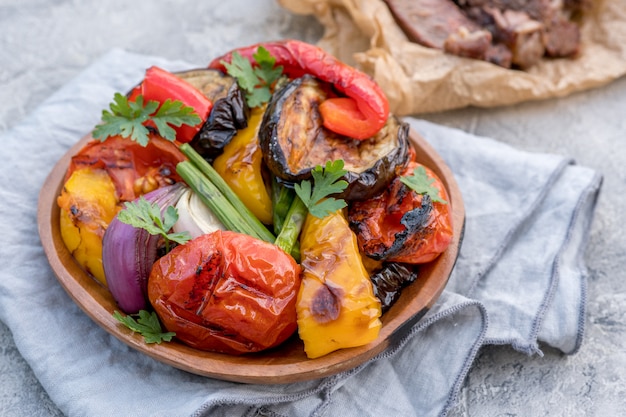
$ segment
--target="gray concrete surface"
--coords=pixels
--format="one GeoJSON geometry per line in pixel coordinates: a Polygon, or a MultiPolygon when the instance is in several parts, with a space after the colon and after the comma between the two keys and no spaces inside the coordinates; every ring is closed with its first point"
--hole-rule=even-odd
{"type": "MultiPolygon", "coordinates": [[[[458,404],[451,416],[626,416],[626,230],[624,211],[626,205],[626,78],[604,87],[563,98],[490,110],[471,109],[421,116],[429,120],[500,140],[522,149],[573,156],[579,163],[604,173],[604,183],[586,257],[590,270],[586,332],[582,348],[576,355],[568,357],[546,348],[544,357],[527,357],[506,347],[492,347],[482,351],[466,381],[458,404]]],[[[291,37],[314,41],[322,34],[319,25],[311,19],[290,15],[271,0],[237,1],[115,0],[0,0],[0,132],[17,124],[44,99],[94,61],[113,47],[202,64],[220,52],[214,45],[240,46],[263,40],[291,37]]],[[[13,417],[62,416],[21,357],[8,328],[0,322],[0,415],[13,417]]]]}

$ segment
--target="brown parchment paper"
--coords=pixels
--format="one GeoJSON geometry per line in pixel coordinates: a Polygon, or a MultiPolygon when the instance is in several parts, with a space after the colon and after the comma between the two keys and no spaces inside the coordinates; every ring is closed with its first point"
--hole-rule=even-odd
{"type": "Polygon", "coordinates": [[[381,86],[389,96],[391,110],[397,115],[405,115],[441,111],[469,106],[490,107],[506,105],[526,101],[561,96],[606,84],[626,73],[626,0],[596,0],[594,9],[584,15],[581,21],[582,52],[574,59],[544,59],[537,65],[526,71],[508,70],[486,62],[454,56],[410,42],[396,23],[383,0],[278,0],[281,6],[296,14],[313,15],[324,27],[324,34],[318,45],[340,59],[370,74],[381,86]]]}

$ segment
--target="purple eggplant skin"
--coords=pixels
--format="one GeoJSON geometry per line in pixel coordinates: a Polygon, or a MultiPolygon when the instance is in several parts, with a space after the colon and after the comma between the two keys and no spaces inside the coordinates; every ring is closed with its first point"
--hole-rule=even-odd
{"type": "Polygon", "coordinates": [[[250,114],[250,110],[247,104],[244,93],[237,83],[235,78],[216,69],[197,69],[189,71],[177,72],[176,75],[194,86],[213,102],[213,107],[207,121],[189,144],[205,159],[210,162],[222,153],[224,148],[232,139],[238,130],[245,128],[250,114]]]}
{"type": "Polygon", "coordinates": [[[324,166],[326,162],[340,159],[344,160],[344,167],[348,172],[342,179],[348,182],[348,186],[342,193],[334,196],[349,201],[367,199],[381,192],[403,170],[409,159],[409,126],[394,116],[390,116],[385,126],[372,139],[358,140],[337,134],[323,127],[318,105],[332,93],[330,85],[322,82],[309,75],[305,75],[290,82],[274,94],[267,108],[259,130],[259,139],[265,163],[278,180],[287,185],[311,178],[311,171],[317,165],[324,166]]]}
{"type": "Polygon", "coordinates": [[[399,298],[403,288],[414,281],[419,277],[416,265],[407,265],[399,263],[388,263],[383,265],[382,269],[374,273],[369,277],[373,285],[374,295],[380,300],[382,312],[385,313],[399,298]]]}
{"type": "MultiPolygon", "coordinates": [[[[161,237],[157,235],[152,235],[145,230],[136,228],[120,221],[116,216],[109,224],[103,238],[102,260],[108,288],[119,308],[127,314],[135,314],[150,305],[147,296],[147,281],[153,265],[158,258],[159,247],[161,242],[161,237]]],[[[162,213],[169,206],[175,205],[187,186],[181,183],[177,183],[172,185],[160,188],[143,196],[147,201],[160,205],[162,213]]]]}

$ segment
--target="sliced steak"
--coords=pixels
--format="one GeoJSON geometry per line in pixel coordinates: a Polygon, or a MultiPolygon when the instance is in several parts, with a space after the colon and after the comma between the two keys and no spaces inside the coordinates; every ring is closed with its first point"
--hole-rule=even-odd
{"type": "Polygon", "coordinates": [[[587,12],[591,10],[594,4],[594,0],[564,0],[563,6],[565,10],[569,10],[574,13],[581,12],[587,12]]]}
{"type": "Polygon", "coordinates": [[[481,28],[464,14],[452,0],[385,0],[396,21],[410,40],[425,46],[447,51],[462,56],[483,59],[491,45],[492,36],[489,31],[481,28]]]}
{"type": "Polygon", "coordinates": [[[556,17],[554,22],[546,28],[543,34],[543,40],[547,55],[551,57],[569,57],[574,56],[579,52],[580,38],[580,30],[578,25],[562,17],[556,17]]]}
{"type": "Polygon", "coordinates": [[[526,69],[534,65],[545,56],[552,57],[570,57],[578,54],[580,41],[580,28],[570,19],[588,10],[593,4],[593,0],[385,0],[396,21],[410,40],[425,46],[442,50],[455,55],[488,61],[506,68],[514,67],[526,69]]]}
{"type": "Polygon", "coordinates": [[[511,10],[506,10],[502,12],[498,9],[484,7],[482,10],[493,18],[494,24],[494,38],[508,47],[512,54],[512,63],[522,68],[528,68],[538,62],[543,56],[545,52],[542,35],[544,26],[539,21],[532,19],[529,15],[524,12],[511,10]]]}
{"type": "Polygon", "coordinates": [[[543,22],[550,22],[555,13],[558,13],[563,7],[561,0],[456,0],[457,4],[462,7],[478,7],[483,8],[498,9],[502,11],[509,10],[525,12],[531,18],[543,22]]]}

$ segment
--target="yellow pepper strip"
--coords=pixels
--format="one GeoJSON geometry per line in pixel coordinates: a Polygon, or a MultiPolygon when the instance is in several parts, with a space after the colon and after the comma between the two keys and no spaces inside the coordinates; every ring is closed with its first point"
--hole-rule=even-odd
{"type": "Polygon", "coordinates": [[[107,227],[118,211],[118,201],[115,187],[109,175],[103,170],[93,170],[89,167],[75,170],[65,184],[57,202],[60,208],[60,230],[63,241],[78,263],[89,273],[106,286],[106,281],[102,263],[102,238],[107,227]]]}
{"type": "Polygon", "coordinates": [[[240,130],[224,148],[223,154],[216,158],[212,166],[228,184],[253,214],[264,224],[272,224],[272,202],[262,176],[262,153],[258,140],[258,131],[264,112],[264,107],[257,107],[252,110],[248,125],[245,129],[240,130]]]}
{"type": "Polygon", "coordinates": [[[320,219],[309,214],[303,227],[300,240],[303,274],[297,302],[298,332],[303,341],[306,355],[310,358],[317,358],[338,349],[364,345],[376,339],[381,327],[381,308],[379,300],[375,297],[369,275],[364,267],[355,236],[340,210],[320,219]]]}

